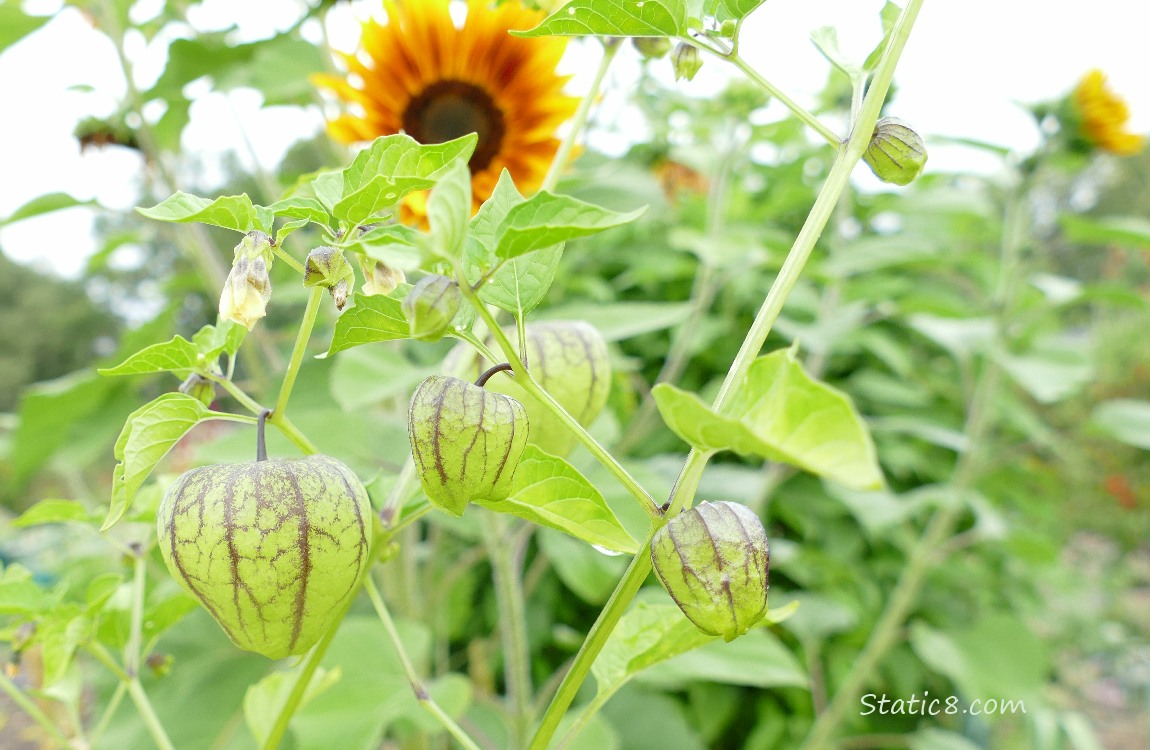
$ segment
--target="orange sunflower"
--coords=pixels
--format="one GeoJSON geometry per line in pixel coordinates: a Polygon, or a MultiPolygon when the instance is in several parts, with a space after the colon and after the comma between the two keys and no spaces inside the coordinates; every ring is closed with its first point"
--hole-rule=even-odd
{"type": "Polygon", "coordinates": [[[1145,137],[1126,131],[1126,124],[1129,118],[1128,108],[1124,100],[1106,87],[1105,75],[1100,70],[1091,70],[1080,82],[1074,92],[1073,98],[1079,119],[1079,129],[1084,138],[1099,148],[1118,155],[1132,155],[1142,150],[1145,137]]]}
{"type": "MultiPolygon", "coordinates": [[[[388,23],[365,22],[359,55],[343,55],[353,79],[330,75],[315,76],[315,81],[362,111],[346,113],[329,123],[329,133],[340,142],[354,143],[402,132],[422,143],[439,143],[475,132],[479,140],[470,161],[474,209],[491,194],[504,167],[522,192],[532,192],[540,185],[560,144],[554,131],[575,112],[578,100],[560,92],[567,79],[554,71],[567,46],[564,38],[518,38],[508,35],[508,30],[532,28],[544,15],[510,1],[493,8],[484,0],[468,0],[465,22],[457,28],[449,12],[449,0],[384,0],[388,23]]],[[[415,215],[424,214],[421,195],[405,205],[415,215]]]]}

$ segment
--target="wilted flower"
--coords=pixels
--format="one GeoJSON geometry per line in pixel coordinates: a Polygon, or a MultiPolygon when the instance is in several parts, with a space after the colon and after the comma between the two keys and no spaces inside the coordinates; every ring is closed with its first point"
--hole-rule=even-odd
{"type": "Polygon", "coordinates": [[[693,79],[702,66],[703,62],[698,49],[684,42],[680,42],[675,48],[672,54],[672,61],[676,80],[685,78],[689,81],[693,79]]]}
{"type": "Polygon", "coordinates": [[[365,281],[362,292],[367,295],[388,295],[397,288],[399,284],[404,282],[406,278],[402,269],[392,267],[382,262],[363,256],[361,260],[361,267],[364,273],[365,281]]]}
{"type": "Polygon", "coordinates": [[[259,319],[266,315],[266,307],[271,295],[271,284],[268,272],[273,258],[271,240],[265,233],[255,230],[247,233],[236,247],[232,268],[224,284],[219,305],[219,314],[222,319],[236,322],[251,330],[259,319]]]}

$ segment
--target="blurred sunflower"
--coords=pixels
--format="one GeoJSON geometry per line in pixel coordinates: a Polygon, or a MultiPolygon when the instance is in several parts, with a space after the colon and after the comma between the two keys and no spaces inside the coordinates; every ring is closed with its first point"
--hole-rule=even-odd
{"type": "Polygon", "coordinates": [[[1073,97],[1081,135],[1092,144],[1106,151],[1119,155],[1131,155],[1140,152],[1144,144],[1144,137],[1127,131],[1125,127],[1130,115],[1125,101],[1107,88],[1105,76],[1100,70],[1091,70],[1077,85],[1073,97]]]}
{"type": "MultiPolygon", "coordinates": [[[[507,168],[521,191],[532,192],[541,184],[560,143],[554,136],[557,127],[573,114],[579,100],[560,93],[567,78],[554,72],[566,48],[566,40],[557,38],[515,38],[507,31],[531,28],[543,18],[542,12],[525,9],[517,2],[505,2],[494,9],[484,0],[468,0],[465,22],[458,28],[450,16],[449,0],[384,0],[388,23],[365,22],[361,39],[362,55],[344,55],[351,78],[323,74],[312,79],[319,85],[331,90],[343,101],[358,105],[363,114],[347,113],[328,123],[329,133],[340,142],[353,143],[402,132],[425,144],[444,142],[476,131],[479,141],[470,160],[474,209],[491,194],[503,169],[507,168]]],[[[418,218],[425,214],[425,194],[418,194],[404,206],[418,218]]]]}

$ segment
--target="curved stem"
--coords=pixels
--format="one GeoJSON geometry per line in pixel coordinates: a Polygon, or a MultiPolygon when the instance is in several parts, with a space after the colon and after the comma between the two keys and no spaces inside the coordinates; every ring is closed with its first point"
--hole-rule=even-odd
{"type": "Polygon", "coordinates": [[[540,188],[541,191],[552,191],[557,184],[562,170],[566,167],[575,144],[587,120],[589,113],[597,98],[598,92],[609,68],[620,46],[621,39],[609,38],[604,40],[604,52],[594,79],[589,89],[583,97],[570,124],[570,128],[555,155],[540,188]]]}
{"type": "MultiPolygon", "coordinates": [[[[230,380],[206,371],[200,371],[201,375],[212,382],[219,385],[243,406],[257,416],[266,409],[230,380]]],[[[274,412],[267,420],[274,425],[305,454],[314,454],[319,451],[314,445],[291,421],[286,415],[281,415],[279,419],[275,419],[274,412]]],[[[227,415],[234,421],[256,422],[256,421],[239,415],[227,415]]]]}
{"type": "Polygon", "coordinates": [[[517,384],[536,398],[561,421],[602,465],[617,478],[622,485],[635,497],[648,515],[659,518],[662,514],[662,510],[652,497],[608,451],[594,439],[580,423],[572,416],[544,389],[535,380],[519,356],[518,351],[500,327],[492,314],[470,288],[461,282],[460,289],[485,322],[514,370],[517,384]]]}
{"type": "Polygon", "coordinates": [[[482,750],[471,737],[439,706],[426,690],[408,655],[388,610],[373,580],[368,576],[365,587],[374,608],[390,639],[414,694],[420,705],[439,721],[450,734],[467,750],[482,750]]]}

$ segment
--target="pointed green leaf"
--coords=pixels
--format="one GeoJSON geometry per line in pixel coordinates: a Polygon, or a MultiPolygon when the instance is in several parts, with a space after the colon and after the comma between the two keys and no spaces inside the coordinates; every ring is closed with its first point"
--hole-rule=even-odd
{"type": "Polygon", "coordinates": [[[527,37],[550,35],[562,35],[581,36],[588,35],[611,36],[675,36],[685,31],[687,16],[686,0],[572,0],[529,31],[513,31],[512,35],[527,37]]]}
{"type": "Polygon", "coordinates": [[[817,29],[811,33],[810,38],[825,59],[853,80],[862,74],[862,69],[856,64],[852,62],[841,52],[836,28],[832,26],[825,26],[817,29]]]}
{"type": "Polygon", "coordinates": [[[132,413],[128,418],[114,448],[114,456],[118,462],[113,475],[113,489],[110,510],[101,530],[110,528],[124,515],[135,495],[155,466],[182,437],[201,421],[221,416],[210,411],[196,398],[180,393],[166,393],[132,413]]]}
{"type": "Polygon", "coordinates": [[[0,577],[0,615],[30,615],[39,612],[49,603],[45,592],[33,579],[31,571],[17,563],[5,566],[0,577]]]}
{"type": "Polygon", "coordinates": [[[96,205],[95,201],[83,201],[61,192],[54,192],[33,198],[18,208],[11,214],[0,221],[0,226],[10,224],[25,219],[64,209],[80,206],[96,205]]]}
{"type": "Polygon", "coordinates": [[[744,18],[765,2],[765,0],[721,0],[722,7],[730,18],[737,19],[744,18]]]}
{"type": "Polygon", "coordinates": [[[902,9],[895,3],[888,0],[880,12],[880,16],[884,33],[882,40],[875,46],[864,62],[863,69],[868,72],[874,71],[877,67],[882,55],[888,44],[895,25],[902,9]]]}
{"type": "Polygon", "coordinates": [[[623,615],[591,668],[596,680],[598,693],[602,694],[615,691],[642,669],[713,641],[715,637],[704,634],[673,604],[653,604],[641,602],[623,615]]]}
{"type": "MultiPolygon", "coordinates": [[[[533,253],[526,257],[505,261],[501,267],[480,290],[479,295],[482,300],[515,314],[525,313],[535,308],[543,300],[553,281],[563,250],[562,243],[533,253]]],[[[464,271],[469,281],[475,283],[499,261],[495,253],[500,225],[512,209],[526,201],[517,190],[508,172],[504,170],[490,198],[485,201],[471,221],[471,235],[465,247],[464,260],[464,271]]]]}
{"type": "Polygon", "coordinates": [[[78,521],[85,522],[91,519],[91,515],[85,505],[77,501],[60,499],[46,499],[35,504],[10,523],[14,527],[20,528],[52,523],[59,523],[69,521],[78,521]]]}
{"type": "MultiPolygon", "coordinates": [[[[298,675],[288,671],[277,671],[269,674],[258,682],[248,687],[243,702],[243,712],[247,725],[258,745],[263,746],[271,732],[279,712],[294,688],[298,675]]],[[[337,666],[329,670],[320,667],[311,676],[298,707],[303,708],[315,697],[339,682],[342,676],[342,670],[337,666]]]]}
{"type": "Polygon", "coordinates": [[[169,371],[185,376],[196,367],[199,354],[195,345],[179,335],[168,341],[155,344],[131,355],[121,363],[113,367],[97,369],[100,375],[111,376],[152,373],[169,371]]]}
{"type": "Polygon", "coordinates": [[[666,384],[657,385],[653,393],[663,419],[678,436],[701,451],[728,450],[791,464],[854,489],[869,490],[882,488],[883,479],[869,432],[848,397],[841,392],[808,376],[789,350],[781,350],[755,360],[723,414],[716,414],[695,395],[666,384]]]}
{"type": "Polygon", "coordinates": [[[1150,401],[1127,399],[1115,399],[1098,403],[1090,419],[1090,424],[1110,437],[1129,445],[1150,450],[1150,401]]]}
{"type": "Polygon", "coordinates": [[[472,207],[471,175],[465,159],[459,158],[447,167],[431,192],[428,202],[428,215],[432,248],[435,254],[451,260],[458,259],[462,253],[472,207]]]}
{"type": "Polygon", "coordinates": [[[626,213],[619,213],[567,196],[557,195],[541,191],[509,211],[499,226],[494,251],[498,258],[509,259],[580,237],[591,235],[632,221],[645,212],[645,208],[626,213]]]}
{"type": "Polygon", "coordinates": [[[276,202],[267,207],[277,217],[281,218],[304,219],[325,226],[329,223],[330,217],[323,205],[318,199],[299,196],[294,196],[276,202]]]}
{"type": "Polygon", "coordinates": [[[270,232],[271,226],[262,226],[258,220],[255,208],[247,195],[226,196],[211,200],[177,191],[174,195],[151,208],[136,208],[138,213],[148,218],[161,221],[180,223],[198,222],[243,232],[247,232],[256,229],[266,232],[270,232]]]}
{"type": "Polygon", "coordinates": [[[218,326],[208,325],[204,326],[193,337],[192,341],[201,357],[206,361],[214,361],[223,353],[234,356],[245,338],[248,331],[243,325],[230,321],[223,321],[218,326]]]}
{"type": "Polygon", "coordinates": [[[562,459],[544,452],[533,445],[527,445],[514,474],[512,494],[505,500],[497,501],[480,500],[478,504],[496,511],[511,514],[541,525],[561,531],[591,544],[634,555],[639,545],[624,528],[605,501],[601,493],[573,467],[562,459]]]}
{"type": "Polygon", "coordinates": [[[354,306],[345,310],[337,320],[332,340],[328,351],[320,357],[330,356],[339,351],[363,344],[410,338],[410,326],[404,315],[400,301],[384,295],[365,295],[357,292],[354,297],[354,306]]]}
{"type": "Polygon", "coordinates": [[[564,247],[561,243],[506,262],[480,291],[479,298],[513,314],[525,314],[538,306],[545,298],[554,280],[564,247]]]}

